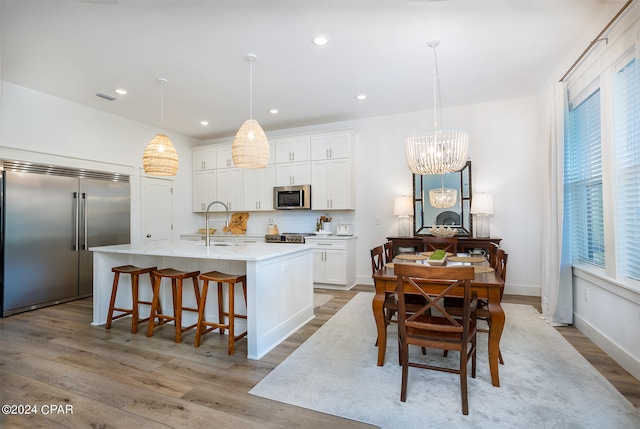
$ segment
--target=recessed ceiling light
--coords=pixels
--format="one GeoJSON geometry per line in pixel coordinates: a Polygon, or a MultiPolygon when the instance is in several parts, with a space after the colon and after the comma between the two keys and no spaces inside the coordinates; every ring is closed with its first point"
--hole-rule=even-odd
{"type": "Polygon", "coordinates": [[[277,114],[279,111],[279,109],[275,108],[271,108],[270,110],[269,108],[269,113],[273,114],[277,114]]]}
{"type": "Polygon", "coordinates": [[[367,94],[358,94],[357,96],[356,94],[356,99],[361,100],[365,100],[367,98],[367,94]]]}
{"type": "Polygon", "coordinates": [[[129,92],[126,89],[122,88],[119,88],[115,89],[116,94],[125,95],[129,92]]]}
{"type": "Polygon", "coordinates": [[[209,122],[204,120],[199,123],[204,126],[205,126],[209,124],[209,122]]]}
{"type": "Polygon", "coordinates": [[[312,42],[317,46],[324,46],[328,44],[328,36],[320,34],[318,35],[316,35],[312,38],[312,42]]]}

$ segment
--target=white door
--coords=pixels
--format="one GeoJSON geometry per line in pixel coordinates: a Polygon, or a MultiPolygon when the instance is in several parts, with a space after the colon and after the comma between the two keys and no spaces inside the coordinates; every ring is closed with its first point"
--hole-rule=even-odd
{"type": "Polygon", "coordinates": [[[173,181],[169,179],[142,177],[141,184],[141,193],[142,197],[141,206],[141,231],[142,233],[141,242],[160,241],[172,241],[173,219],[173,181]]]}

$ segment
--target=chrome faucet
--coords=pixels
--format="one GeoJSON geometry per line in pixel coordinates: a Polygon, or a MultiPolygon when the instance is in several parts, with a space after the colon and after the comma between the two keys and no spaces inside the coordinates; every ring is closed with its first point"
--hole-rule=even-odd
{"type": "Polygon", "coordinates": [[[209,215],[210,207],[215,204],[219,204],[223,206],[225,208],[226,212],[226,218],[225,227],[229,227],[229,210],[228,206],[224,203],[220,201],[213,201],[207,206],[205,216],[206,241],[206,246],[209,247],[210,243],[209,244],[210,239],[209,224],[209,215]]]}

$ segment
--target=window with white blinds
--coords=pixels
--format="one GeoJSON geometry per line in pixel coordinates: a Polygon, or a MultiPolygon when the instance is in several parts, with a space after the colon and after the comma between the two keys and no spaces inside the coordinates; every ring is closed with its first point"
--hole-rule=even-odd
{"type": "Polygon", "coordinates": [[[618,250],[620,263],[620,276],[640,280],[640,213],[640,69],[636,60],[632,59],[614,75],[613,96],[615,145],[616,189],[616,216],[618,225],[616,238],[619,242],[618,250]]]}
{"type": "Polygon", "coordinates": [[[571,251],[574,262],[588,263],[603,268],[605,263],[604,243],[602,153],[600,109],[600,89],[597,89],[577,105],[570,105],[565,148],[565,212],[569,221],[569,232],[571,239],[571,251]]]}

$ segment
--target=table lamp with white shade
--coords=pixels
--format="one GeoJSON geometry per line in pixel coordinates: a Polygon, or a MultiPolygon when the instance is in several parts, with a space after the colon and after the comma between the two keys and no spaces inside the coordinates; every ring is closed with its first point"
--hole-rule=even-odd
{"type": "Polygon", "coordinates": [[[490,225],[489,216],[494,214],[494,202],[492,194],[486,193],[474,193],[472,197],[472,201],[470,213],[475,216],[475,221],[474,230],[475,228],[477,238],[490,238],[490,225]]]}
{"type": "Polygon", "coordinates": [[[408,196],[403,196],[401,197],[396,197],[394,204],[394,215],[398,216],[398,236],[410,236],[411,227],[410,226],[411,224],[410,217],[413,216],[413,201],[412,197],[408,196]]]}

